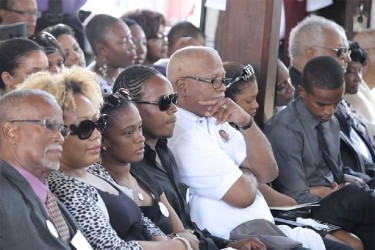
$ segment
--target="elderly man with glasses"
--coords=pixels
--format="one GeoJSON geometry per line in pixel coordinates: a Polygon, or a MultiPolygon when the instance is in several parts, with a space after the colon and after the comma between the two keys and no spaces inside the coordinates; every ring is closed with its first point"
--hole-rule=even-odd
{"type": "Polygon", "coordinates": [[[59,169],[59,161],[61,157],[63,140],[69,133],[69,129],[63,124],[62,111],[60,107],[53,96],[41,90],[16,90],[6,95],[0,99],[0,205],[0,248],[9,249],[70,249],[71,244],[76,247],[75,239],[77,230],[77,226],[72,218],[65,208],[52,194],[45,182],[48,175],[51,171],[59,169]]]}
{"type": "MultiPolygon", "coordinates": [[[[183,48],[177,51],[172,55],[167,67],[167,76],[178,95],[176,115],[177,119],[172,137],[168,139],[168,145],[175,156],[181,181],[189,186],[190,190],[188,197],[192,220],[197,223],[199,228],[207,228],[213,235],[227,239],[238,239],[249,235],[260,234],[269,235],[269,230],[261,230],[265,227],[283,231],[277,236],[283,236],[288,230],[288,237],[278,237],[285,241],[294,240],[302,242],[304,247],[315,249],[324,248],[322,237],[309,229],[282,227],[276,227],[270,210],[263,196],[258,190],[257,183],[267,183],[273,180],[278,174],[278,169],[270,144],[250,115],[229,98],[225,98],[224,92],[225,88],[224,83],[231,82],[226,76],[222,61],[217,51],[208,47],[195,46],[183,48]],[[303,236],[295,234],[299,229],[307,234],[303,236]],[[229,123],[237,126],[238,130],[232,127],[229,123]]],[[[279,240],[277,249],[282,249],[282,244],[279,240]]],[[[244,79],[249,74],[243,74],[244,79]]],[[[340,245],[341,249],[346,246],[340,245]]]]}
{"type": "Polygon", "coordinates": [[[299,93],[298,88],[301,83],[301,73],[306,63],[311,59],[318,56],[328,56],[334,58],[346,71],[347,63],[351,61],[349,47],[345,31],[340,25],[332,21],[322,17],[313,15],[307,17],[291,30],[289,41],[289,55],[291,59],[291,64],[289,71],[292,83],[296,90],[295,93],[295,98],[299,93]]]}
{"type": "Polygon", "coordinates": [[[36,24],[37,18],[41,17],[41,13],[37,10],[37,5],[36,0],[0,0],[0,17],[2,24],[11,24],[20,22],[24,22],[26,26],[26,32],[28,38],[33,35],[35,31],[36,24]]]}

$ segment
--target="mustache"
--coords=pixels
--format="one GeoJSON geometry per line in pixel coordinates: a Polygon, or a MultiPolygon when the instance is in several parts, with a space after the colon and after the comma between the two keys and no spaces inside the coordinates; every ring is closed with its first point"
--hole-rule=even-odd
{"type": "Polygon", "coordinates": [[[55,143],[56,144],[52,144],[48,145],[45,149],[45,152],[52,151],[62,151],[63,149],[62,150],[62,145],[55,143]]]}

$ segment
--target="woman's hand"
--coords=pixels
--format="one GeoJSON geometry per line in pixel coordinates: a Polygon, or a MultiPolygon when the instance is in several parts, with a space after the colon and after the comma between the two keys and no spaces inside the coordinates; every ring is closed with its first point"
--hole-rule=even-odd
{"type": "Polygon", "coordinates": [[[188,240],[192,249],[197,250],[199,250],[199,241],[197,237],[194,233],[194,231],[189,229],[186,229],[182,231],[177,233],[177,236],[184,238],[188,240]]]}

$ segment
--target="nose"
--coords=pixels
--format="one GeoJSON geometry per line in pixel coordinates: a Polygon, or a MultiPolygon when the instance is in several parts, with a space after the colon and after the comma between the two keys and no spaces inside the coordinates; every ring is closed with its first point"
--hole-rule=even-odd
{"type": "Polygon", "coordinates": [[[89,140],[95,140],[101,137],[101,135],[100,131],[96,128],[95,128],[92,135],[89,137],[89,140]]]}
{"type": "Polygon", "coordinates": [[[325,114],[329,116],[333,116],[333,115],[335,111],[335,106],[333,105],[326,105],[324,111],[325,114]]]}
{"type": "Polygon", "coordinates": [[[360,73],[359,71],[355,73],[354,76],[354,81],[357,82],[361,82],[362,76],[361,71],[360,73]]]}
{"type": "Polygon", "coordinates": [[[62,145],[64,143],[65,139],[59,130],[54,130],[53,133],[53,140],[54,142],[59,144],[62,145]]]}
{"type": "Polygon", "coordinates": [[[177,108],[176,104],[172,103],[168,110],[166,111],[171,114],[173,113],[176,113],[178,108],[177,108]]]}
{"type": "Polygon", "coordinates": [[[136,141],[137,143],[141,143],[145,142],[145,136],[144,138],[143,134],[141,130],[138,131],[138,136],[136,137],[136,141]]]}
{"type": "Polygon", "coordinates": [[[350,53],[342,53],[339,58],[341,59],[339,60],[342,60],[347,63],[351,62],[351,60],[350,53]]]}

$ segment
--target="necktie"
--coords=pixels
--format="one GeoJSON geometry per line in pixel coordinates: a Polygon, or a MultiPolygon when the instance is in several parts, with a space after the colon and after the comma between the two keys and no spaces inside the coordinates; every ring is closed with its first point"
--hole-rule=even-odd
{"type": "Polygon", "coordinates": [[[333,175],[334,179],[337,183],[341,183],[344,182],[344,175],[340,168],[337,164],[332,158],[329,151],[328,145],[324,137],[324,129],[322,123],[317,124],[317,131],[319,147],[322,153],[324,159],[327,165],[331,171],[333,175]]]}
{"type": "Polygon", "coordinates": [[[69,242],[70,238],[70,234],[68,226],[60,210],[53,194],[49,191],[48,191],[46,204],[50,217],[58,232],[61,238],[67,242],[69,242]]]}

